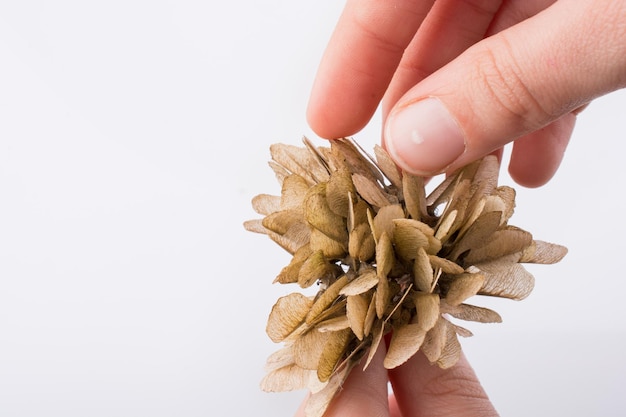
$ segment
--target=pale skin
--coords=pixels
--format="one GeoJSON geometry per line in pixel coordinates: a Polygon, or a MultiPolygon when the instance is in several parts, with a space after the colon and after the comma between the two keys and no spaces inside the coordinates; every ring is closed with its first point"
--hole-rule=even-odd
{"type": "MultiPolygon", "coordinates": [[[[382,142],[398,165],[407,171],[426,176],[453,170],[512,143],[509,173],[522,186],[537,187],[549,181],[558,169],[573,130],[577,114],[595,98],[626,86],[626,0],[348,0],[322,59],[311,94],[307,115],[310,126],[320,137],[330,139],[355,135],[369,122],[378,106],[382,105],[383,123],[382,142]],[[412,118],[403,116],[417,103],[426,103],[427,116],[412,118]],[[444,120],[442,129],[411,126],[412,120],[444,120]],[[443,138],[435,138],[442,153],[434,152],[428,141],[440,131],[446,134],[443,138]],[[451,138],[457,136],[461,139],[454,145],[451,138]]],[[[331,417],[497,416],[496,412],[464,356],[455,367],[445,371],[431,365],[419,354],[395,370],[387,371],[382,367],[382,350],[365,372],[356,367],[325,415],[331,417]],[[388,381],[395,393],[388,397],[388,381]]],[[[295,415],[304,417],[303,407],[295,415]]]]}

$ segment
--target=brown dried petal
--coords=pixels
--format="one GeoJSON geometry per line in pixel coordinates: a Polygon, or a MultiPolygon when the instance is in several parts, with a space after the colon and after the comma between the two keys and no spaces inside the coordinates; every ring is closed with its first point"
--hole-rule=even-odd
{"type": "Polygon", "coordinates": [[[447,319],[439,318],[431,330],[429,330],[420,349],[431,363],[435,363],[441,356],[447,340],[447,319]]]}
{"type": "Polygon", "coordinates": [[[374,153],[376,157],[376,161],[377,165],[385,176],[389,180],[392,185],[399,189],[402,185],[402,181],[401,177],[400,172],[394,162],[386,151],[379,145],[374,145],[374,153]]]}
{"type": "Polygon", "coordinates": [[[520,264],[510,262],[511,258],[515,259],[516,255],[512,255],[507,258],[501,258],[491,262],[475,265],[485,277],[485,281],[480,291],[480,295],[487,295],[518,300],[526,298],[531,292],[534,287],[534,277],[520,264]]]}
{"type": "Polygon", "coordinates": [[[403,364],[418,351],[425,337],[426,332],[422,327],[417,324],[406,324],[398,328],[394,329],[389,347],[384,360],[384,367],[387,369],[393,369],[403,364]]]}
{"type": "Polygon", "coordinates": [[[485,280],[485,276],[479,273],[465,273],[457,276],[452,280],[445,298],[447,303],[451,305],[457,305],[461,303],[472,296],[476,295],[482,287],[485,280]]]}
{"type": "Polygon", "coordinates": [[[348,282],[348,276],[343,275],[323,292],[318,297],[310,308],[310,310],[306,316],[306,323],[310,324],[327,308],[337,299],[340,291],[348,282]]]}
{"type": "Polygon", "coordinates": [[[305,413],[306,417],[322,417],[334,397],[342,386],[353,367],[357,363],[350,363],[333,374],[324,388],[319,391],[313,393],[308,399],[305,408],[305,413]]]}
{"type": "Polygon", "coordinates": [[[376,297],[375,295],[376,293],[375,290],[369,300],[369,303],[364,324],[364,335],[369,336],[377,316],[376,313],[376,297]]]}
{"type": "Polygon", "coordinates": [[[280,204],[281,210],[296,210],[301,212],[304,199],[310,187],[306,180],[299,175],[293,174],[288,176],[283,180],[280,204]]]}
{"type": "Polygon", "coordinates": [[[387,233],[383,231],[383,233],[378,240],[376,247],[376,262],[377,268],[376,268],[378,277],[382,279],[386,279],[388,274],[392,269],[395,262],[395,258],[393,249],[391,241],[387,233]]]}
{"type": "Polygon", "coordinates": [[[423,249],[427,248],[429,243],[428,238],[422,231],[412,225],[413,220],[407,219],[399,219],[394,221],[396,226],[392,238],[396,254],[405,261],[410,261],[415,259],[418,255],[419,249],[423,249]]]}
{"type": "Polygon", "coordinates": [[[523,253],[519,262],[524,263],[551,264],[559,262],[567,254],[568,250],[567,247],[538,240],[535,240],[531,246],[523,253]]]}
{"type": "Polygon", "coordinates": [[[460,358],[461,354],[461,346],[458,340],[456,331],[455,326],[450,323],[446,321],[446,340],[445,345],[440,356],[437,361],[438,366],[443,369],[447,369],[456,364],[460,358]]]}
{"type": "Polygon", "coordinates": [[[348,251],[351,257],[360,261],[368,261],[375,255],[375,241],[368,223],[362,223],[358,225],[351,231],[349,236],[348,251]]]}
{"type": "MultiPolygon", "coordinates": [[[[440,241],[434,236],[434,230],[429,226],[423,222],[411,219],[397,219],[392,221],[395,225],[394,234],[394,243],[397,243],[401,240],[406,240],[405,244],[408,245],[407,251],[411,247],[424,247],[427,253],[431,254],[435,254],[440,251],[442,246],[440,241]],[[403,236],[395,238],[399,232],[403,236]],[[424,237],[426,240],[426,244],[420,244],[424,241],[424,237]]],[[[406,259],[413,259],[410,256],[406,259]]]]}
{"type": "Polygon", "coordinates": [[[442,302],[441,308],[441,312],[462,320],[479,322],[484,323],[498,323],[502,322],[501,316],[496,312],[487,308],[466,304],[462,304],[454,306],[442,302]]]}
{"type": "Polygon", "coordinates": [[[270,146],[270,152],[273,160],[280,165],[285,168],[291,173],[300,175],[311,185],[323,181],[327,181],[329,176],[325,168],[320,165],[316,157],[308,149],[286,144],[274,144],[270,146]]]}
{"type": "Polygon", "coordinates": [[[309,241],[312,251],[321,250],[328,259],[342,259],[347,253],[347,249],[344,243],[336,240],[330,237],[317,229],[312,229],[310,233],[309,241]]]}
{"type": "Polygon", "coordinates": [[[487,262],[493,260],[512,254],[521,252],[532,244],[532,235],[529,233],[520,229],[511,227],[494,232],[484,244],[470,250],[463,260],[465,264],[470,265],[478,263],[487,262]]]}
{"type": "Polygon", "coordinates": [[[347,315],[351,328],[353,332],[359,340],[363,340],[365,320],[369,305],[369,299],[363,294],[347,296],[347,315]]]}
{"type": "Polygon", "coordinates": [[[294,341],[293,346],[294,362],[303,369],[312,370],[317,370],[320,359],[325,345],[328,340],[331,333],[327,332],[321,332],[315,329],[313,329],[301,335],[301,336],[294,341]]]}
{"type": "Polygon", "coordinates": [[[272,195],[265,194],[261,194],[256,196],[252,198],[252,206],[255,211],[259,214],[264,215],[268,215],[274,212],[281,210],[281,205],[280,203],[281,197],[272,195]]]}
{"type": "Polygon", "coordinates": [[[350,296],[361,294],[366,292],[378,284],[379,280],[376,273],[375,269],[367,269],[341,289],[339,295],[350,296]]]}
{"type": "Polygon", "coordinates": [[[427,293],[431,292],[433,284],[434,276],[433,269],[428,255],[423,247],[419,247],[416,252],[416,255],[413,266],[413,272],[414,282],[418,290],[427,293]]]}
{"type": "Polygon", "coordinates": [[[328,381],[335,370],[347,347],[349,341],[352,336],[352,331],[349,329],[328,333],[329,337],[324,346],[317,371],[318,379],[323,382],[328,381]]]}
{"type": "Polygon", "coordinates": [[[279,298],[272,309],[268,321],[266,331],[271,340],[277,343],[283,340],[299,327],[309,312],[312,307],[313,303],[311,299],[299,293],[293,293],[279,298]]]}
{"type": "Polygon", "coordinates": [[[343,217],[348,217],[349,211],[349,200],[351,195],[354,197],[355,189],[351,179],[351,174],[348,170],[345,169],[332,172],[326,188],[326,196],[330,209],[335,213],[343,217]]]}
{"type": "Polygon", "coordinates": [[[412,219],[417,220],[421,220],[428,217],[426,206],[426,200],[424,184],[424,179],[406,172],[403,172],[402,181],[402,187],[406,208],[412,219]]]}
{"type": "Polygon", "coordinates": [[[378,241],[383,233],[386,233],[391,239],[395,229],[394,219],[404,219],[405,215],[402,206],[395,204],[381,207],[373,219],[372,228],[376,241],[378,241]]]}
{"type": "Polygon", "coordinates": [[[303,288],[307,288],[319,280],[325,280],[327,281],[337,276],[341,270],[336,268],[336,266],[328,261],[321,250],[314,251],[302,265],[298,274],[298,284],[303,288]]]}
{"type": "Polygon", "coordinates": [[[307,387],[310,372],[294,364],[292,364],[270,371],[265,375],[260,384],[262,390],[266,392],[283,392],[303,389],[307,387]]]}
{"type": "Polygon", "coordinates": [[[433,294],[420,292],[416,292],[413,300],[416,307],[417,324],[425,331],[429,331],[437,322],[440,316],[440,310],[439,308],[440,298],[438,294],[433,294]]]}
{"type": "Polygon", "coordinates": [[[315,328],[320,332],[328,332],[341,330],[349,328],[350,326],[347,316],[343,315],[342,316],[336,317],[320,322],[315,328]]]}
{"type": "Polygon", "coordinates": [[[379,345],[383,338],[384,334],[385,323],[381,321],[377,325],[373,326],[372,335],[372,342],[370,346],[367,358],[363,369],[367,369],[377,350],[379,345]]]}
{"type": "Polygon", "coordinates": [[[483,246],[484,244],[497,229],[500,224],[501,213],[497,212],[488,212],[490,213],[485,213],[478,217],[456,243],[454,249],[447,258],[454,261],[463,253],[473,248],[483,246]]]}
{"type": "Polygon", "coordinates": [[[299,275],[300,269],[304,263],[309,257],[313,253],[309,245],[304,245],[297,250],[293,256],[289,264],[281,270],[281,271],[274,281],[283,284],[290,283],[294,283],[298,282],[299,275]]]}
{"type": "Polygon", "coordinates": [[[464,272],[464,269],[459,265],[454,262],[448,260],[444,258],[439,257],[435,255],[428,255],[428,258],[431,264],[434,269],[439,269],[443,272],[449,274],[460,274],[464,272]]]}
{"type": "Polygon", "coordinates": [[[396,200],[390,195],[384,192],[380,186],[375,182],[360,174],[352,174],[352,181],[358,193],[366,202],[375,207],[383,207],[390,204],[396,200]]]}
{"type": "Polygon", "coordinates": [[[345,242],[347,247],[347,242],[348,236],[346,226],[346,220],[341,216],[333,212],[329,206],[326,197],[326,183],[321,183],[309,189],[304,201],[305,219],[311,226],[321,231],[328,236],[339,242],[345,242]]]}

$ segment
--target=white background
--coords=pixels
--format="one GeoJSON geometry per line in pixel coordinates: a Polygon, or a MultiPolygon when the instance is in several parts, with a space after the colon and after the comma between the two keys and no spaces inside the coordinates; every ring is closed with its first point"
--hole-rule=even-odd
{"type": "MultiPolygon", "coordinates": [[[[266,315],[277,296],[297,289],[270,284],[288,260],[287,254],[263,236],[244,232],[241,222],[255,216],[249,205],[254,194],[279,191],[267,163],[271,142],[299,143],[302,134],[311,135],[304,118],[305,105],[317,64],[343,3],[326,0],[220,2],[216,1],[0,1],[0,416],[199,416],[292,415],[303,393],[265,394],[257,388],[266,356],[277,348],[264,334],[266,315]]],[[[626,94],[617,92],[598,100],[583,112],[561,170],[549,185],[537,190],[518,189],[517,210],[511,222],[534,233],[535,237],[568,245],[570,252],[561,265],[533,268],[538,283],[532,295],[523,302],[476,300],[477,304],[495,306],[505,319],[498,325],[469,324],[476,336],[462,341],[468,356],[502,416],[617,416],[626,413],[626,350],[624,247],[624,154],[626,94]]],[[[378,139],[378,120],[355,138],[370,149],[378,139]]]]}

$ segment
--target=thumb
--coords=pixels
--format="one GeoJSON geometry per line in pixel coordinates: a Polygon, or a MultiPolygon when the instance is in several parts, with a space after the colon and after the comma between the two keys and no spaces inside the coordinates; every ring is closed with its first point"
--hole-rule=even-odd
{"type": "Polygon", "coordinates": [[[408,91],[396,104],[387,117],[383,133],[385,146],[398,165],[409,172],[421,175],[430,175],[456,169],[501,147],[507,143],[544,127],[596,97],[626,85],[626,2],[597,0],[582,0],[574,2],[559,1],[539,14],[476,44],[450,63],[408,91]]]}

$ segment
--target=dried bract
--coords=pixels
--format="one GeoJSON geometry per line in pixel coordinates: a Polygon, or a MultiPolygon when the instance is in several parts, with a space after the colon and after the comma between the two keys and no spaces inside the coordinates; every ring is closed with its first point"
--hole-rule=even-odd
{"type": "Polygon", "coordinates": [[[383,365],[389,369],[402,365],[420,349],[431,363],[446,369],[455,364],[462,352],[458,336],[471,336],[471,332],[450,321],[454,319],[484,323],[500,322],[501,318],[495,311],[466,303],[475,295],[485,295],[519,300],[529,296],[534,284],[534,277],[523,267],[523,263],[555,264],[565,256],[567,248],[535,239],[529,233],[507,223],[513,213],[515,190],[497,184],[499,164],[495,156],[488,156],[450,175],[427,196],[423,179],[399,170],[381,147],[375,147],[375,158],[368,156],[350,138],[330,141],[330,147],[316,147],[306,139],[304,148],[280,144],[271,145],[271,165],[281,185],[281,196],[259,195],[253,199],[253,208],[264,218],[244,223],[247,230],[265,234],[294,256],[274,280],[282,284],[292,283],[314,293],[295,292],[279,299],[269,314],[267,332],[272,341],[284,343],[284,347],[268,359],[267,374],[261,384],[265,391],[282,391],[307,388],[313,393],[306,410],[309,417],[321,416],[351,370],[364,357],[366,368],[383,337],[391,335],[383,365]]]}

